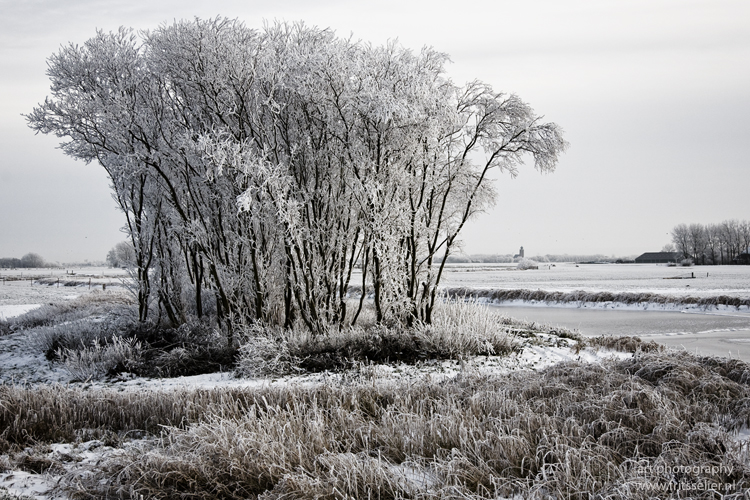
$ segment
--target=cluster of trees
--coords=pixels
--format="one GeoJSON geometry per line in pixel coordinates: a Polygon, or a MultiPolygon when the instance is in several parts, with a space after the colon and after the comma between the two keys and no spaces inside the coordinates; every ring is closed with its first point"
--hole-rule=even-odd
{"type": "Polygon", "coordinates": [[[44,259],[39,254],[33,253],[29,253],[20,258],[0,258],[0,268],[42,268],[47,266],[44,259]]]}
{"type": "Polygon", "coordinates": [[[105,261],[109,267],[128,268],[133,268],[136,262],[135,253],[135,249],[130,241],[124,241],[115,245],[107,254],[105,261]]]}
{"type": "Polygon", "coordinates": [[[430,321],[443,266],[467,220],[493,202],[493,190],[486,176],[494,168],[514,174],[528,153],[539,171],[551,171],[566,145],[556,124],[543,122],[518,96],[497,92],[478,80],[459,87],[444,76],[447,55],[426,48],[416,54],[394,43],[379,47],[339,38],[329,30],[279,23],[254,31],[235,19],[180,21],[137,36],[130,29],[98,34],[81,46],[66,46],[48,60],[52,94],[27,117],[31,129],[67,138],[61,148],[71,157],[100,163],[110,176],[115,198],[125,215],[142,321],[148,317],[152,302],[174,323],[181,323],[190,312],[201,316],[208,296],[222,324],[256,321],[289,326],[301,320],[315,334],[358,317],[366,289],[372,289],[377,319],[406,322],[430,321]],[[347,293],[356,284],[362,292],[357,308],[347,314],[347,293]],[[354,266],[362,266],[362,283],[352,283],[354,266]]]}
{"type": "Polygon", "coordinates": [[[750,221],[740,221],[734,219],[715,224],[704,225],[696,223],[690,224],[680,224],[674,227],[671,233],[673,246],[666,250],[678,252],[685,259],[690,259],[697,264],[713,264],[720,265],[731,264],[737,260],[741,254],[750,251],[750,221]]]}

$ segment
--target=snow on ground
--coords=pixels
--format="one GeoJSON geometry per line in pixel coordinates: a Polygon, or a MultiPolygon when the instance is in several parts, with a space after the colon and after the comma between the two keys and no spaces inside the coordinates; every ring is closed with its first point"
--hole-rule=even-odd
{"type": "MultiPolygon", "coordinates": [[[[502,374],[517,370],[539,370],[559,362],[575,360],[600,364],[604,359],[613,357],[623,359],[633,355],[626,353],[603,350],[584,349],[579,352],[572,349],[573,341],[543,334],[533,341],[527,340],[521,352],[507,356],[483,356],[465,361],[434,361],[420,363],[416,365],[398,364],[362,366],[342,373],[326,373],[255,379],[237,378],[232,372],[160,379],[125,377],[115,380],[81,383],[71,381],[71,376],[61,367],[46,360],[42,354],[35,352],[24,331],[0,337],[0,383],[15,383],[27,385],[57,383],[84,387],[88,390],[115,388],[126,391],[192,389],[226,387],[259,387],[275,385],[298,385],[339,384],[363,378],[394,382],[424,377],[441,380],[457,377],[464,373],[487,373],[502,374]]],[[[69,498],[54,490],[61,475],[97,462],[106,454],[115,451],[98,440],[75,444],[53,444],[43,451],[33,450],[33,456],[49,459],[63,469],[35,474],[19,470],[0,472],[0,494],[5,488],[10,494],[27,496],[40,500],[64,500],[69,498]]],[[[412,478],[416,485],[430,478],[416,476],[412,478]]]]}
{"type": "Polygon", "coordinates": [[[0,337],[0,384],[24,384],[66,383],[71,379],[70,374],[57,364],[53,364],[45,358],[44,354],[29,341],[28,332],[21,331],[0,337]]]}
{"type": "Polygon", "coordinates": [[[104,278],[127,277],[129,272],[126,269],[114,268],[103,266],[89,266],[85,267],[71,267],[49,268],[4,268],[0,269],[0,279],[5,278],[9,280],[14,279],[28,279],[32,276],[35,280],[42,277],[78,278],[88,277],[97,278],[104,278]]]}
{"type": "Polygon", "coordinates": [[[7,493],[13,495],[29,497],[36,499],[63,500],[69,497],[63,496],[54,495],[51,491],[54,486],[55,480],[51,475],[31,473],[25,471],[16,470],[0,474],[0,493],[7,493]]]}
{"type": "Polygon", "coordinates": [[[40,306],[37,304],[15,304],[13,305],[0,305],[0,320],[6,320],[10,318],[24,314],[40,306]]]}
{"type": "MultiPolygon", "coordinates": [[[[466,372],[504,374],[519,370],[540,370],[560,362],[571,361],[598,363],[610,358],[625,359],[633,354],[601,349],[597,350],[586,348],[577,353],[569,347],[559,347],[536,345],[525,346],[522,352],[504,356],[482,356],[466,361],[445,360],[423,362],[415,364],[396,363],[390,364],[364,365],[349,371],[333,373],[328,372],[270,378],[239,378],[230,372],[161,379],[128,378],[117,381],[117,387],[124,390],[131,389],[135,390],[200,389],[223,387],[256,387],[276,385],[307,385],[344,383],[348,380],[362,377],[393,381],[408,380],[423,377],[429,377],[434,380],[450,379],[466,372]]],[[[112,386],[110,382],[92,382],[85,385],[92,388],[112,386]]]]}
{"type": "MultiPolygon", "coordinates": [[[[488,373],[503,374],[518,370],[540,370],[559,362],[572,361],[599,363],[608,358],[624,359],[633,355],[626,353],[587,348],[578,351],[570,347],[574,342],[542,334],[536,341],[526,340],[521,352],[508,356],[484,356],[464,361],[430,361],[414,365],[398,364],[361,366],[343,373],[326,373],[255,379],[237,378],[232,372],[166,379],[152,379],[128,377],[103,382],[73,383],[70,374],[57,364],[51,363],[31,345],[26,332],[16,332],[0,337],[0,384],[11,383],[28,385],[58,383],[89,388],[114,388],[134,391],[229,387],[258,387],[289,384],[298,385],[333,384],[366,378],[397,381],[425,377],[441,380],[459,376],[464,373],[488,373]]],[[[88,286],[88,276],[81,272],[71,275],[65,270],[51,276],[87,282],[73,286],[44,285],[29,279],[27,274],[25,281],[7,272],[0,273],[6,279],[0,283],[0,320],[22,314],[42,304],[63,300],[70,300],[106,285],[117,286],[123,284],[119,276],[91,275],[92,287],[88,286]]],[[[42,500],[66,499],[54,490],[61,472],[36,474],[17,470],[0,472],[0,495],[4,489],[15,495],[25,495],[42,500]]],[[[35,452],[33,456],[44,456],[60,464],[67,473],[79,464],[94,463],[113,449],[98,441],[74,444],[54,444],[41,452],[35,452]]],[[[653,311],[660,310],[692,311],[683,305],[677,307],[654,304],[640,305],[577,303],[562,304],[532,303],[519,303],[525,307],[554,307],[653,311]]],[[[750,447],[750,430],[744,429],[734,437],[739,446],[750,447]]],[[[716,308],[715,313],[749,315],[745,310],[738,311],[734,308],[716,308]]]]}
{"type": "MultiPolygon", "coordinates": [[[[125,378],[115,381],[70,384],[84,386],[89,390],[100,388],[113,388],[138,391],[230,387],[259,387],[279,384],[290,385],[339,384],[364,377],[393,382],[424,377],[441,380],[460,376],[464,373],[486,373],[501,374],[519,370],[540,370],[563,361],[577,361],[589,363],[600,363],[607,358],[626,359],[633,354],[587,348],[576,352],[572,341],[543,334],[534,340],[527,340],[521,352],[508,356],[482,356],[466,361],[433,361],[415,365],[397,364],[364,366],[342,373],[327,373],[259,379],[240,379],[229,373],[216,373],[196,376],[165,379],[125,378]]],[[[50,460],[57,465],[57,470],[40,473],[11,470],[0,473],[0,494],[4,487],[11,494],[28,496],[40,500],[66,500],[70,498],[55,490],[61,475],[76,471],[96,463],[115,449],[96,440],[74,444],[53,444],[42,450],[29,450],[30,455],[50,460]]],[[[8,359],[1,357],[13,352],[23,352],[13,360],[18,366],[18,373],[25,373],[24,381],[35,383],[69,383],[69,376],[63,371],[52,366],[42,357],[34,355],[25,345],[21,336],[13,334],[0,339],[0,366],[4,366],[8,359]]],[[[431,478],[418,471],[402,470],[415,487],[431,482],[431,478]]],[[[750,430],[744,429],[733,437],[739,448],[750,446],[750,430]]],[[[137,440],[122,442],[121,447],[133,446],[141,441],[137,440]]],[[[0,383],[9,381],[3,378],[0,383]]]]}
{"type": "Polygon", "coordinates": [[[474,265],[447,264],[441,284],[445,288],[464,287],[479,289],[519,289],[567,292],[582,291],[591,293],[606,292],[654,293],[663,295],[707,297],[722,295],[744,298],[750,297],[750,266],[694,266],[688,268],[641,264],[618,264],[578,265],[574,263],[540,263],[539,270],[521,270],[505,265],[480,264],[474,265]]]}
{"type": "Polygon", "coordinates": [[[26,281],[0,281],[0,305],[21,305],[50,303],[71,300],[95,291],[101,291],[104,284],[109,290],[124,290],[122,283],[118,280],[108,278],[99,283],[92,281],[92,285],[88,287],[88,281],[74,286],[69,286],[53,284],[49,285],[26,281]]]}
{"type": "MultiPolygon", "coordinates": [[[[10,494],[29,497],[40,500],[68,500],[68,496],[56,490],[60,475],[72,472],[97,463],[107,454],[113,452],[115,448],[105,445],[102,441],[93,440],[86,442],[71,444],[53,444],[41,453],[37,451],[32,455],[36,458],[42,457],[54,465],[55,471],[36,473],[17,470],[0,473],[0,494],[5,490],[10,494]]],[[[125,449],[140,440],[135,440],[121,444],[125,449]]]]}
{"type": "Polygon", "coordinates": [[[118,289],[124,288],[124,283],[128,278],[127,271],[119,269],[93,267],[76,269],[0,269],[0,307],[7,305],[17,305],[42,304],[73,299],[90,292],[114,287],[118,289]]]}

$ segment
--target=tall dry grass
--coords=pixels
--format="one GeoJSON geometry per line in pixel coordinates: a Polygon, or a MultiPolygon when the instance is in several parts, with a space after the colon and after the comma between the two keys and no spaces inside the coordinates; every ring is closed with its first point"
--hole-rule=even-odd
{"type": "Polygon", "coordinates": [[[466,372],[451,380],[438,382],[426,378],[406,383],[366,376],[343,385],[288,386],[223,390],[128,393],[61,388],[39,389],[0,387],[0,424],[5,442],[23,446],[33,441],[73,439],[82,432],[147,430],[161,437],[115,453],[85,473],[70,474],[64,482],[80,498],[382,498],[574,498],[638,499],[675,497],[645,489],[650,485],[714,483],[732,486],[732,491],[692,491],[690,498],[740,498],[750,487],[750,451],[732,441],[731,433],[750,424],[750,366],[739,361],[660,352],[641,352],[629,359],[595,364],[563,363],[540,372],[519,372],[504,376],[466,372]]]}
{"type": "Polygon", "coordinates": [[[371,306],[365,307],[363,324],[345,327],[331,326],[325,334],[313,336],[303,327],[285,329],[253,325],[245,329],[235,369],[240,376],[274,376],[298,372],[348,369],[360,363],[399,362],[413,363],[421,360],[444,359],[462,359],[479,355],[505,355],[517,349],[516,337],[525,334],[532,335],[549,329],[538,325],[512,320],[497,314],[475,301],[447,301],[436,308],[432,324],[418,324],[412,327],[376,324],[371,306]]]}

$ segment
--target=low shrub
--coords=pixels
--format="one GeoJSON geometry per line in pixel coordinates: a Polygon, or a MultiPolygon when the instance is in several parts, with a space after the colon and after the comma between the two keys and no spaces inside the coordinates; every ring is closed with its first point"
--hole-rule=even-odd
{"type": "Polygon", "coordinates": [[[29,333],[29,341],[37,348],[43,352],[48,360],[57,360],[60,352],[86,349],[96,345],[109,343],[116,337],[122,337],[132,326],[136,321],[132,316],[109,315],[105,317],[84,318],[58,324],[33,328],[29,333]]]}
{"type": "Polygon", "coordinates": [[[25,495],[21,495],[10,493],[5,487],[0,487],[0,500],[35,500],[34,497],[29,496],[25,495]]]}
{"type": "Polygon", "coordinates": [[[302,327],[287,330],[256,325],[246,328],[239,351],[236,370],[240,376],[275,376],[301,371],[315,372],[347,369],[361,363],[401,362],[410,363],[431,359],[462,359],[470,356],[508,354],[515,348],[514,337],[519,331],[530,328],[530,324],[509,320],[473,302],[454,302],[442,304],[436,311],[431,325],[418,324],[410,328],[401,326],[372,323],[343,328],[331,327],[325,335],[312,336],[302,327]]]}
{"type": "Polygon", "coordinates": [[[231,369],[234,362],[235,352],[232,346],[227,346],[225,339],[210,322],[191,320],[176,328],[148,321],[140,322],[134,305],[117,301],[109,303],[107,297],[100,295],[90,299],[91,294],[79,304],[52,305],[35,316],[23,319],[18,323],[29,329],[28,338],[50,360],[60,360],[68,371],[79,380],[98,379],[126,372],[141,376],[164,377],[195,375],[231,369]]]}
{"type": "Polygon", "coordinates": [[[130,371],[138,376],[163,377],[189,376],[231,370],[235,362],[235,347],[227,345],[225,337],[209,322],[193,320],[176,328],[165,327],[149,322],[134,322],[129,329],[121,331],[123,335],[137,340],[143,344],[141,361],[130,371]]]}
{"type": "Polygon", "coordinates": [[[582,345],[597,348],[603,348],[623,352],[634,353],[639,351],[646,352],[659,352],[665,350],[665,346],[654,341],[645,342],[640,337],[626,336],[599,336],[594,338],[581,339],[582,345]]]}
{"type": "Polygon", "coordinates": [[[517,267],[517,269],[522,270],[533,270],[538,269],[539,264],[535,261],[528,259],[523,258],[518,262],[517,267]]]}
{"type": "Polygon", "coordinates": [[[167,349],[157,349],[149,348],[143,350],[140,363],[135,366],[130,372],[138,376],[151,377],[169,377],[190,376],[227,371],[231,371],[235,365],[236,351],[232,348],[227,347],[222,339],[222,341],[215,344],[194,344],[174,345],[167,349]]]}
{"type": "Polygon", "coordinates": [[[64,367],[76,380],[83,381],[94,379],[99,379],[125,372],[132,372],[141,363],[142,349],[141,343],[133,338],[125,339],[116,335],[109,342],[100,343],[98,339],[94,341],[92,346],[76,350],[64,348],[58,349],[57,356],[61,361],[64,367]]]}
{"type": "Polygon", "coordinates": [[[291,353],[289,342],[280,330],[267,328],[260,325],[253,325],[244,332],[245,339],[239,349],[235,371],[236,375],[243,377],[251,377],[274,376],[290,374],[300,369],[301,360],[291,353]]]}

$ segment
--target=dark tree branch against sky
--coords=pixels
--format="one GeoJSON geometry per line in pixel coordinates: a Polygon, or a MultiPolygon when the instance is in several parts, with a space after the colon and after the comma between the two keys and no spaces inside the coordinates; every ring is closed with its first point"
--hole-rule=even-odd
{"type": "Polygon", "coordinates": [[[249,27],[262,28],[264,20],[285,19],[333,29],[340,36],[381,44],[397,37],[401,45],[418,51],[425,45],[449,54],[448,76],[461,85],[477,77],[499,91],[518,94],[549,120],[562,126],[570,146],[552,175],[522,168],[516,178],[496,172],[497,205],[467,224],[461,235],[465,253],[513,253],[522,244],[528,253],[594,253],[629,255],[658,250],[671,240],[670,229],[683,222],[707,224],[728,219],[749,219],[746,191],[750,185],[750,126],[745,118],[750,112],[750,32],[747,28],[750,6],[746,1],[647,1],[613,2],[583,1],[477,2],[465,5],[445,2],[264,2],[248,1],[182,2],[0,0],[0,257],[37,252],[49,261],[103,260],[108,250],[125,237],[118,231],[126,222],[111,197],[106,173],[96,165],[73,161],[59,150],[57,137],[34,135],[23,118],[50,92],[45,60],[67,43],[82,44],[99,30],[114,31],[123,26],[149,30],[176,19],[211,18],[219,15],[243,20],[249,27]]]}

